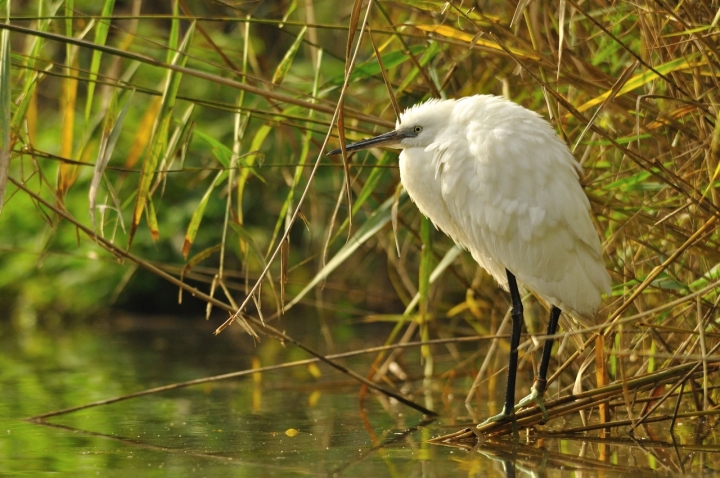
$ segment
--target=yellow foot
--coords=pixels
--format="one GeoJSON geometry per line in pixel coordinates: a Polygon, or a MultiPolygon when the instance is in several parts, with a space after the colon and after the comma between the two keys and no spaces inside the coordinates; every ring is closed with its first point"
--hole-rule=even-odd
{"type": "Polygon", "coordinates": [[[520,400],[515,407],[516,412],[521,408],[529,406],[534,403],[539,407],[543,415],[544,422],[546,422],[550,419],[548,414],[541,394],[534,388],[532,388],[531,394],[520,400]]]}
{"type": "MultiPolygon", "coordinates": [[[[500,422],[511,421],[512,423],[513,437],[518,438],[519,435],[518,424],[515,418],[514,410],[511,411],[511,413],[507,413],[505,408],[502,413],[491,417],[486,420],[477,426],[477,429],[481,429],[488,425],[496,422],[500,422]]],[[[483,431],[478,430],[478,433],[485,433],[483,431]]]]}
{"type": "Polygon", "coordinates": [[[514,418],[514,413],[506,413],[504,409],[500,414],[490,417],[483,422],[476,426],[479,428],[486,425],[491,423],[503,421],[514,418]]]}

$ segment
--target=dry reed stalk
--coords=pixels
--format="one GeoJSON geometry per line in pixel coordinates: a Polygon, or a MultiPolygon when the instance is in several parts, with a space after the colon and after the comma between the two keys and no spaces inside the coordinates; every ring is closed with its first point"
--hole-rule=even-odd
{"type": "MultiPolygon", "coordinates": [[[[611,404],[613,400],[626,393],[636,394],[668,385],[673,385],[666,395],[668,398],[676,388],[689,379],[703,376],[702,360],[680,365],[625,381],[617,382],[580,393],[546,401],[545,405],[550,420],[582,411],[587,411],[611,404]]],[[[431,441],[440,443],[475,439],[479,436],[494,437],[510,434],[520,429],[530,429],[545,422],[545,418],[539,408],[535,406],[516,412],[514,422],[496,422],[474,428],[466,428],[460,431],[435,438],[431,441]]],[[[668,415],[651,415],[663,402],[654,397],[655,407],[642,417],[634,420],[621,420],[607,421],[600,417],[599,423],[576,428],[572,430],[585,431],[603,429],[609,430],[623,426],[632,425],[634,428],[652,417],[651,421],[671,421],[677,416],[701,416],[717,414],[715,410],[698,411],[693,415],[672,414],[668,415]]],[[[707,364],[713,373],[720,370],[720,363],[707,364]]],[[[548,432],[544,427],[543,432],[548,432]]],[[[562,432],[568,431],[564,428],[562,432]]]]}

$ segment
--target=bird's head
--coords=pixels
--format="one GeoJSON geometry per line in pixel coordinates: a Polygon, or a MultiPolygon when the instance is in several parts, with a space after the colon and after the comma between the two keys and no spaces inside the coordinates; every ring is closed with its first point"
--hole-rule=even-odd
{"type": "MultiPolygon", "coordinates": [[[[387,147],[397,149],[403,149],[417,147],[424,148],[431,144],[448,125],[456,100],[440,100],[432,99],[426,102],[415,105],[407,109],[401,115],[396,124],[396,129],[387,133],[368,139],[346,145],[346,151],[351,152],[376,147],[387,147]]],[[[338,148],[326,154],[330,155],[339,154],[342,150],[338,148]]]]}

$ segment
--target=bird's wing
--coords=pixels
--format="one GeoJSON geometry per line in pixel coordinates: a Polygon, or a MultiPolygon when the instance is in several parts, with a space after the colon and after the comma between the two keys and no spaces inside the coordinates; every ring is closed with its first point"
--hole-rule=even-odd
{"type": "Polygon", "coordinates": [[[462,236],[459,240],[487,270],[504,286],[504,268],[508,269],[525,285],[564,310],[586,317],[594,316],[599,306],[601,292],[609,292],[609,277],[602,261],[599,239],[589,215],[589,203],[578,181],[578,167],[567,148],[544,121],[532,117],[511,122],[476,122],[466,128],[467,141],[459,141],[451,136],[428,147],[433,151],[444,204],[462,236]]]}

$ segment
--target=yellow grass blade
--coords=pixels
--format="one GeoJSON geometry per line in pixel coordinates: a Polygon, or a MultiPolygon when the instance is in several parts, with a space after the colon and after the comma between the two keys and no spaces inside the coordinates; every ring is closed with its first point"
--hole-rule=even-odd
{"type": "Polygon", "coordinates": [[[153,130],[153,126],[158,116],[162,103],[163,98],[158,96],[153,98],[150,102],[146,111],[138,125],[134,135],[134,140],[129,152],[124,163],[124,167],[128,169],[134,168],[140,158],[145,150],[151,138],[153,130]]]}
{"type": "MultiPolygon", "coordinates": [[[[152,182],[159,159],[164,155],[167,144],[169,130],[176,98],[182,76],[182,74],[174,70],[169,70],[167,75],[165,91],[147,152],[144,159],[141,174],[131,226],[129,244],[131,243],[142,216],[149,194],[152,182]]],[[[187,57],[185,53],[189,46],[194,30],[194,22],[188,30],[182,43],[174,57],[172,65],[184,66],[187,57]]],[[[156,219],[149,215],[148,219],[156,224],[156,219]]],[[[153,237],[159,234],[159,231],[154,231],[153,237]]]]}
{"type": "MultiPolygon", "coordinates": [[[[617,92],[616,96],[621,96],[630,92],[658,78],[658,74],[653,71],[645,71],[630,78],[621,89],[617,92]]],[[[684,58],[680,58],[655,67],[656,71],[664,75],[671,72],[685,70],[697,65],[691,62],[701,54],[697,52],[684,58]]],[[[578,107],[576,111],[583,112],[601,103],[612,94],[612,89],[586,102],[578,107]]]]}
{"type": "MultiPolygon", "coordinates": [[[[451,39],[469,43],[501,52],[504,51],[497,43],[490,40],[484,39],[460,30],[451,27],[446,25],[416,25],[415,28],[431,33],[443,36],[451,39]]],[[[508,50],[516,56],[520,58],[539,60],[540,56],[534,53],[509,47],[508,50]]]]}
{"type": "MultiPolygon", "coordinates": [[[[68,77],[63,80],[62,87],[60,110],[62,117],[61,148],[61,156],[68,159],[73,159],[73,144],[75,120],[75,108],[77,96],[78,81],[72,72],[70,65],[75,69],[77,66],[77,55],[73,54],[74,59],[69,59],[67,71],[68,77]]],[[[59,173],[58,195],[61,199],[74,183],[77,178],[78,170],[76,164],[61,163],[59,173]]]]}

